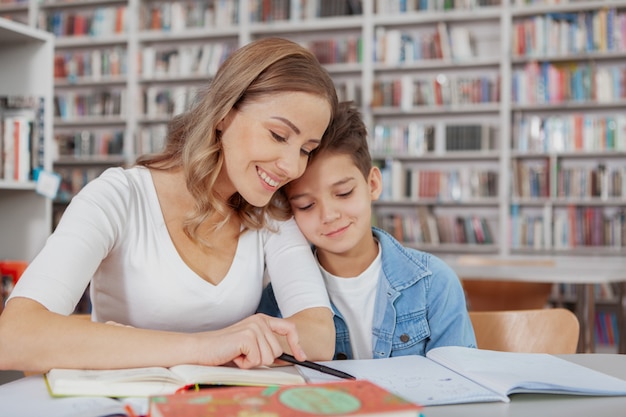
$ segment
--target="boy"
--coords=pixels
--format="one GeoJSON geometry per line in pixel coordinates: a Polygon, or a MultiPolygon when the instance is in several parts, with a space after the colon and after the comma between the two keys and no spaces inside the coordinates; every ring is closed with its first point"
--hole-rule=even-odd
{"type": "MultiPolygon", "coordinates": [[[[367,132],[359,112],[349,103],[343,102],[328,130],[325,144],[312,157],[303,176],[287,185],[285,192],[299,228],[312,245],[326,284],[335,314],[336,342],[334,359],[364,359],[416,354],[423,355],[432,348],[445,345],[476,346],[475,336],[467,311],[463,290],[457,275],[442,260],[430,254],[404,247],[388,233],[371,226],[371,202],[380,196],[382,189],[381,171],[372,162],[367,145],[367,132]]],[[[280,315],[273,298],[272,287],[267,286],[259,310],[274,315],[280,315]]]]}

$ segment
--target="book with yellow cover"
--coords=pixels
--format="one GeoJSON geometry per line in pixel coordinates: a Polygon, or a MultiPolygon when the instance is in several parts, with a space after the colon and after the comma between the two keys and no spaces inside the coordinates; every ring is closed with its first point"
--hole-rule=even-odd
{"type": "Polygon", "coordinates": [[[44,375],[51,396],[96,396],[119,397],[140,397],[154,395],[171,394],[188,386],[197,384],[210,385],[258,385],[262,386],[277,385],[291,385],[304,384],[305,380],[294,366],[274,367],[262,367],[251,369],[243,369],[227,366],[208,366],[183,364],[169,368],[155,367],[102,370],[52,369],[44,375]]]}
{"type": "Polygon", "coordinates": [[[420,417],[422,407],[406,400],[366,380],[343,380],[336,382],[290,386],[213,388],[164,396],[151,397],[149,412],[150,417],[230,417],[253,416],[291,417],[309,417],[314,415],[333,416],[420,417]]]}

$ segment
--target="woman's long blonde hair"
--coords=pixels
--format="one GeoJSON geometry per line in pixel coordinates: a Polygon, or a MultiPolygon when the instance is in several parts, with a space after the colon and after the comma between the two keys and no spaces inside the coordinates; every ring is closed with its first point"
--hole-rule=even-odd
{"type": "Polygon", "coordinates": [[[234,108],[238,108],[249,100],[257,100],[268,95],[287,92],[302,92],[314,94],[324,98],[330,103],[332,115],[337,107],[337,95],[332,79],[311,52],[294,42],[279,38],[266,38],[248,44],[233,52],[224,62],[207,88],[199,93],[196,104],[186,112],[173,118],[169,124],[165,149],[157,154],[140,156],[135,163],[154,169],[165,170],[182,167],[185,175],[187,188],[195,199],[196,205],[184,224],[184,231],[188,237],[207,246],[212,246],[198,234],[198,228],[208,218],[217,211],[224,219],[213,228],[226,224],[232,215],[238,216],[244,229],[256,229],[264,227],[266,214],[276,219],[285,219],[289,217],[288,205],[283,201],[282,193],[277,192],[266,207],[259,208],[251,205],[237,193],[225,204],[216,193],[214,187],[224,162],[224,158],[219,141],[217,125],[234,108]]]}

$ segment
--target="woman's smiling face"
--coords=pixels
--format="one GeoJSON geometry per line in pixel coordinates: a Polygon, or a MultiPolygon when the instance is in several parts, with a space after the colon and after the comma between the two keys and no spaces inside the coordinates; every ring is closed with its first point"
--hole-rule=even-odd
{"type": "Polygon", "coordinates": [[[216,186],[220,194],[227,199],[237,191],[251,205],[259,207],[265,206],[277,190],[286,183],[301,176],[307,165],[309,153],[318,147],[331,116],[331,107],[325,98],[313,94],[301,92],[288,92],[268,96],[261,100],[247,103],[238,109],[233,109],[220,124],[222,148],[224,153],[224,165],[216,186]]]}

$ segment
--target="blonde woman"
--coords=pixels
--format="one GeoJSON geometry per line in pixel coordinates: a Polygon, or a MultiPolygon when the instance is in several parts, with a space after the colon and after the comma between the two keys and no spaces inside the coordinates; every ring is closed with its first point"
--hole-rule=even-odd
{"type": "Polygon", "coordinates": [[[227,59],[193,108],[171,121],[166,148],[159,154],[140,157],[131,169],[111,168],[91,182],[73,199],[54,233],[21,277],[0,318],[0,369],[43,371],[54,367],[99,369],[192,363],[212,365],[232,362],[243,368],[272,363],[285,350],[300,359],[331,359],[333,352],[334,330],[330,306],[318,268],[306,242],[275,191],[304,172],[309,156],[319,145],[338,102],[332,81],[311,53],[291,41],[274,38],[256,41],[238,49],[227,59]],[[263,271],[268,270],[282,310],[286,312],[284,320],[254,313],[261,296],[263,271]],[[70,315],[89,283],[92,303],[92,321],[76,319],[70,315]]]}

